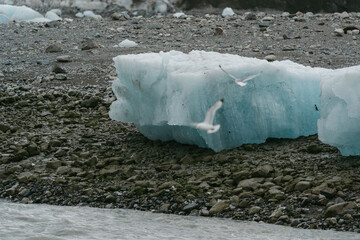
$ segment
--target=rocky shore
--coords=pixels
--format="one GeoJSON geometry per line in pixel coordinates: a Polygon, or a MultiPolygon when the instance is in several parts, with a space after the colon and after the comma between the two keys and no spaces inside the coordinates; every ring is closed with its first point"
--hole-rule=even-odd
{"type": "Polygon", "coordinates": [[[218,153],[192,146],[169,142],[150,141],[141,135],[132,124],[116,122],[109,119],[108,114],[110,104],[114,99],[111,89],[111,81],[116,77],[111,58],[121,54],[176,50],[188,52],[193,49],[236,54],[270,60],[289,60],[315,67],[339,68],[360,64],[360,36],[357,31],[360,26],[360,13],[316,14],[236,11],[237,16],[221,18],[221,9],[205,10],[193,10],[178,18],[172,15],[145,17],[113,12],[103,13],[102,18],[90,18],[76,19],[71,16],[61,22],[42,24],[18,23],[0,24],[1,39],[0,48],[0,197],[18,202],[134,209],[166,213],[222,217],[266,222],[302,228],[325,229],[360,232],[360,157],[342,157],[337,149],[319,142],[316,135],[294,139],[271,139],[260,145],[251,144],[218,153]],[[139,45],[133,48],[113,47],[126,38],[135,42],[139,45]]]}

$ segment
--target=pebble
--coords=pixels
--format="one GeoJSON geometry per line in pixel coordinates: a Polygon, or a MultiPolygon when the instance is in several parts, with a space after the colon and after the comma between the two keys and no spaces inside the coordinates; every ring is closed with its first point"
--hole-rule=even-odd
{"type": "Polygon", "coordinates": [[[72,60],[71,61],[71,56],[69,55],[62,55],[60,56],[59,56],[55,59],[59,62],[71,62],[72,60]]]}
{"type": "Polygon", "coordinates": [[[334,30],[335,36],[343,36],[344,32],[344,30],[340,28],[334,30]]]}
{"type": "Polygon", "coordinates": [[[257,17],[255,13],[251,12],[246,12],[244,15],[244,19],[247,20],[257,20],[257,17]]]}
{"type": "Polygon", "coordinates": [[[274,54],[270,54],[270,55],[265,56],[265,60],[270,61],[268,62],[272,62],[276,60],[277,59],[275,55],[274,54]]]}
{"type": "Polygon", "coordinates": [[[56,44],[53,44],[47,47],[45,51],[45,52],[50,53],[54,53],[63,51],[62,50],[62,45],[58,43],[54,43],[56,44]]]}
{"type": "Polygon", "coordinates": [[[80,46],[81,50],[88,50],[92,49],[97,48],[100,46],[93,41],[93,40],[88,39],[83,41],[82,41],[80,46]]]}

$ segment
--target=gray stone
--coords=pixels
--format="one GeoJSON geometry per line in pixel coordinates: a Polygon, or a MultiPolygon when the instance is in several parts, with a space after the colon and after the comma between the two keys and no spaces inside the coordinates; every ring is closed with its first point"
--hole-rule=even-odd
{"type": "Polygon", "coordinates": [[[69,55],[62,55],[60,56],[59,56],[55,59],[59,62],[71,62],[72,60],[71,61],[71,56],[69,55]]]}
{"type": "Polygon", "coordinates": [[[272,166],[268,164],[260,166],[258,166],[253,173],[253,177],[269,177],[274,170],[272,166]]]}
{"type": "Polygon", "coordinates": [[[247,20],[257,20],[257,17],[255,13],[251,12],[247,12],[246,14],[245,12],[245,16],[244,19],[247,20]]]}
{"type": "Polygon", "coordinates": [[[91,40],[86,40],[82,42],[80,48],[81,46],[81,50],[88,50],[100,47],[93,41],[91,40]]]}
{"type": "Polygon", "coordinates": [[[30,144],[30,145],[26,147],[26,151],[28,152],[29,156],[34,156],[39,154],[40,152],[36,144],[34,143],[30,144]]]}
{"type": "Polygon", "coordinates": [[[259,187],[261,181],[262,183],[263,179],[264,178],[252,178],[250,179],[246,179],[239,182],[238,187],[241,187],[245,189],[249,189],[254,190],[259,187]]]}
{"type": "Polygon", "coordinates": [[[82,103],[81,101],[81,106],[83,107],[92,108],[97,106],[102,100],[98,97],[92,97],[88,99],[83,101],[82,103]]]}
{"type": "Polygon", "coordinates": [[[328,207],[325,212],[325,218],[334,217],[339,216],[337,215],[342,215],[348,211],[346,210],[352,209],[356,209],[357,207],[356,203],[352,202],[344,202],[342,203],[335,204],[333,205],[328,207]]]}
{"type": "Polygon", "coordinates": [[[298,182],[295,186],[295,190],[299,191],[303,191],[310,188],[311,187],[311,183],[307,181],[302,181],[298,182]]]}
{"type": "Polygon", "coordinates": [[[62,51],[62,47],[61,44],[57,43],[56,43],[54,44],[53,44],[46,48],[45,52],[47,53],[51,53],[60,52],[62,51]]]}
{"type": "Polygon", "coordinates": [[[282,214],[282,209],[280,208],[276,208],[278,209],[274,210],[270,216],[271,219],[278,219],[282,214]]]}
{"type": "Polygon", "coordinates": [[[250,171],[244,170],[243,171],[239,171],[232,174],[232,177],[236,184],[240,183],[238,182],[245,179],[248,179],[250,175],[249,172],[250,171]]]}
{"type": "Polygon", "coordinates": [[[62,164],[62,162],[57,160],[53,161],[48,161],[46,164],[46,168],[52,169],[56,169],[60,167],[62,164]]]}
{"type": "Polygon", "coordinates": [[[0,123],[0,131],[4,132],[4,133],[8,131],[9,129],[10,131],[10,126],[0,123]]]}
{"type": "Polygon", "coordinates": [[[326,182],[325,182],[320,185],[315,187],[312,189],[312,193],[317,194],[321,194],[330,199],[330,198],[334,197],[336,193],[336,189],[334,188],[330,188],[326,182]]]}
{"type": "Polygon", "coordinates": [[[35,180],[37,177],[36,175],[30,172],[24,172],[20,173],[17,177],[17,178],[19,182],[26,182],[35,180]]]}
{"type": "Polygon", "coordinates": [[[198,208],[199,205],[197,203],[193,202],[190,203],[184,206],[182,210],[186,212],[189,212],[193,210],[194,209],[198,208]]]}
{"type": "Polygon", "coordinates": [[[177,188],[181,186],[180,184],[174,181],[168,181],[170,182],[166,182],[159,186],[160,191],[162,189],[170,189],[174,187],[177,188]]]}
{"type": "Polygon", "coordinates": [[[224,211],[225,210],[229,207],[230,201],[228,200],[221,200],[219,201],[212,207],[211,208],[209,211],[210,216],[211,215],[214,215],[224,211]]]}
{"type": "Polygon", "coordinates": [[[269,61],[270,62],[275,61],[277,59],[275,55],[274,54],[270,54],[270,55],[265,56],[265,60],[269,61]]]}
{"type": "Polygon", "coordinates": [[[249,215],[252,215],[261,211],[261,207],[257,206],[254,206],[250,208],[248,212],[249,215]]]}
{"type": "Polygon", "coordinates": [[[68,166],[61,166],[57,168],[56,173],[56,174],[61,175],[67,175],[70,171],[71,168],[68,166]]]}

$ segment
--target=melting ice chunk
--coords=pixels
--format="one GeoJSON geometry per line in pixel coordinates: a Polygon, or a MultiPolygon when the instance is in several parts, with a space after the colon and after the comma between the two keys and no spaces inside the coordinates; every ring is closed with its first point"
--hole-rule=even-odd
{"type": "Polygon", "coordinates": [[[176,51],[169,52],[123,55],[114,58],[115,65],[118,77],[113,83],[113,90],[117,99],[111,106],[109,115],[112,119],[127,122],[133,122],[140,132],[150,139],[171,140],[210,148],[216,151],[233,148],[246,143],[263,143],[268,137],[279,138],[294,138],[317,133],[317,121],[321,114],[313,108],[315,104],[321,108],[320,101],[320,81],[323,75],[332,71],[327,69],[307,67],[290,61],[274,62],[252,58],[247,58],[235,55],[200,51],[193,51],[188,54],[176,51]],[[224,105],[217,111],[214,122],[222,125],[217,133],[209,134],[205,131],[189,127],[189,122],[201,122],[209,108],[217,101],[224,98],[224,105]],[[241,87],[220,69],[219,64],[229,73],[240,79],[262,72],[259,76],[247,82],[247,86],[241,87]]]}
{"type": "Polygon", "coordinates": [[[32,9],[25,6],[15,6],[3,4],[0,4],[0,15],[2,15],[0,18],[0,23],[6,23],[13,20],[16,21],[42,22],[49,22],[50,20],[46,18],[45,18],[38,12],[32,9]]]}
{"type": "Polygon", "coordinates": [[[354,67],[346,68],[337,70],[327,76],[321,83],[321,110],[320,108],[321,117],[318,122],[318,131],[319,139],[323,142],[338,147],[342,154],[343,155],[360,155],[360,66],[356,66],[354,67]]]}

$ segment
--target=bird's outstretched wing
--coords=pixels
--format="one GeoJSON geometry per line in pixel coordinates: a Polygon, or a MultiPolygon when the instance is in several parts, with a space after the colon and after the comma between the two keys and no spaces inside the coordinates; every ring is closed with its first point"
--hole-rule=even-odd
{"type": "Polygon", "coordinates": [[[219,67],[225,74],[226,74],[235,81],[239,81],[240,80],[233,75],[224,70],[221,66],[220,64],[219,67]]]}
{"type": "Polygon", "coordinates": [[[255,74],[247,77],[243,79],[239,79],[235,80],[236,83],[241,86],[245,86],[247,84],[246,81],[253,80],[251,79],[255,78],[261,74],[259,73],[257,74],[255,74]]]}
{"type": "Polygon", "coordinates": [[[243,79],[236,78],[235,76],[229,73],[222,68],[220,64],[219,67],[219,68],[230,77],[235,81],[235,83],[243,87],[244,86],[246,86],[246,81],[248,81],[260,75],[260,73],[249,76],[243,79]]]}
{"type": "Polygon", "coordinates": [[[222,99],[218,101],[207,111],[204,122],[205,123],[212,125],[213,123],[214,118],[216,111],[220,108],[221,108],[222,105],[224,101],[223,99],[222,99]]]}

